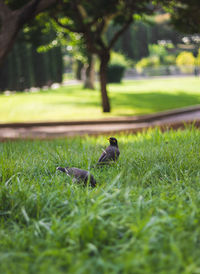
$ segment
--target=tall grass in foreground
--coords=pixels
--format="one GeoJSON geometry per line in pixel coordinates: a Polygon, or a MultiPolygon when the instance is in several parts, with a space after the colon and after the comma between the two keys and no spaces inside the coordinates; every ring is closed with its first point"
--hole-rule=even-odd
{"type": "Polygon", "coordinates": [[[182,131],[170,131],[163,134],[158,130],[153,130],[143,134],[133,135],[117,135],[121,153],[118,163],[111,167],[93,169],[92,172],[98,182],[98,186],[94,189],[75,184],[64,174],[55,171],[57,165],[77,166],[86,169],[97,161],[98,157],[101,153],[101,148],[107,145],[106,137],[98,137],[74,138],[50,141],[19,141],[0,144],[0,273],[155,273],[200,273],[200,155],[199,151],[200,143],[200,131],[193,128],[182,131]]]}

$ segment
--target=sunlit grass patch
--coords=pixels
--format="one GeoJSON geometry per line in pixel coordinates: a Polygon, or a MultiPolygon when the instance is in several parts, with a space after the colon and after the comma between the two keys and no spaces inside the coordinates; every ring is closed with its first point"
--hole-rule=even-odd
{"type": "Polygon", "coordinates": [[[109,96],[111,101],[112,113],[102,113],[101,98],[99,89],[94,90],[83,89],[81,85],[63,86],[56,90],[42,90],[36,93],[18,93],[7,96],[5,95],[0,95],[0,122],[38,121],[80,120],[87,120],[128,115],[138,115],[152,113],[165,110],[200,104],[200,84],[198,78],[190,77],[185,78],[176,78],[164,79],[166,78],[125,81],[120,84],[112,84],[108,85],[109,96]]]}

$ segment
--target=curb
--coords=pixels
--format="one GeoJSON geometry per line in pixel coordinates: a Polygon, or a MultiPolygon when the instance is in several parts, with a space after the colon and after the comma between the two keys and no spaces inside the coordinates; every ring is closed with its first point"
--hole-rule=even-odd
{"type": "Polygon", "coordinates": [[[140,124],[139,126],[135,128],[125,129],[119,129],[95,132],[89,131],[91,132],[79,132],[79,134],[77,134],[77,132],[73,134],[64,134],[48,135],[44,136],[14,137],[0,137],[0,142],[18,141],[23,140],[48,140],[66,138],[71,138],[77,136],[96,136],[100,135],[117,134],[122,134],[120,133],[129,134],[136,134],[139,132],[145,132],[150,129],[153,129],[158,128],[163,132],[169,130],[183,130],[187,127],[191,126],[196,128],[200,128],[200,120],[191,120],[184,122],[185,121],[178,122],[174,122],[159,124],[152,124],[146,125],[148,124],[141,126],[140,124]]]}

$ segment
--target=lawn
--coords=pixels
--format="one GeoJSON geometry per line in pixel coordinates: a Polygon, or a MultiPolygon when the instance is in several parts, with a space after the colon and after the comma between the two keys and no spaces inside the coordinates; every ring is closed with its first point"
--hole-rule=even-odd
{"type": "Polygon", "coordinates": [[[16,141],[4,143],[0,143],[0,208],[0,273],[46,273],[50,274],[69,273],[153,273],[199,273],[200,269],[200,155],[199,151],[200,143],[200,130],[189,128],[183,131],[170,131],[163,134],[157,129],[135,135],[116,135],[121,153],[117,164],[109,167],[105,167],[91,170],[99,185],[95,188],[85,187],[73,183],[70,178],[55,170],[58,165],[76,166],[86,169],[95,163],[107,143],[106,137],[81,137],[47,141],[16,141]]]}
{"type": "Polygon", "coordinates": [[[36,93],[16,93],[8,96],[4,95],[0,95],[0,123],[7,122],[34,121],[49,121],[85,119],[94,119],[130,115],[138,115],[151,113],[176,108],[200,104],[200,78],[188,77],[186,78],[174,78],[166,79],[166,78],[125,81],[121,84],[112,84],[108,85],[109,95],[111,100],[112,112],[109,114],[103,114],[101,110],[101,103],[100,92],[98,89],[94,91],[85,89],[80,85],[63,86],[56,90],[42,90],[36,93]]]}

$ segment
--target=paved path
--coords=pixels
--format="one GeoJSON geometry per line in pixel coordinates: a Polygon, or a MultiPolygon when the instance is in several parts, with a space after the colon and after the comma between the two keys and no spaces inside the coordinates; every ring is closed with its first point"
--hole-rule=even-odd
{"type": "Polygon", "coordinates": [[[74,122],[72,121],[48,123],[40,123],[0,124],[0,140],[14,139],[23,138],[42,138],[55,138],[60,137],[82,135],[86,134],[90,135],[105,134],[109,134],[119,132],[135,132],[143,130],[152,127],[159,126],[163,128],[169,127],[176,128],[183,127],[185,123],[191,123],[195,121],[198,127],[200,124],[200,106],[193,107],[181,109],[158,113],[150,115],[116,118],[103,120],[91,121],[78,121],[74,122]]]}

